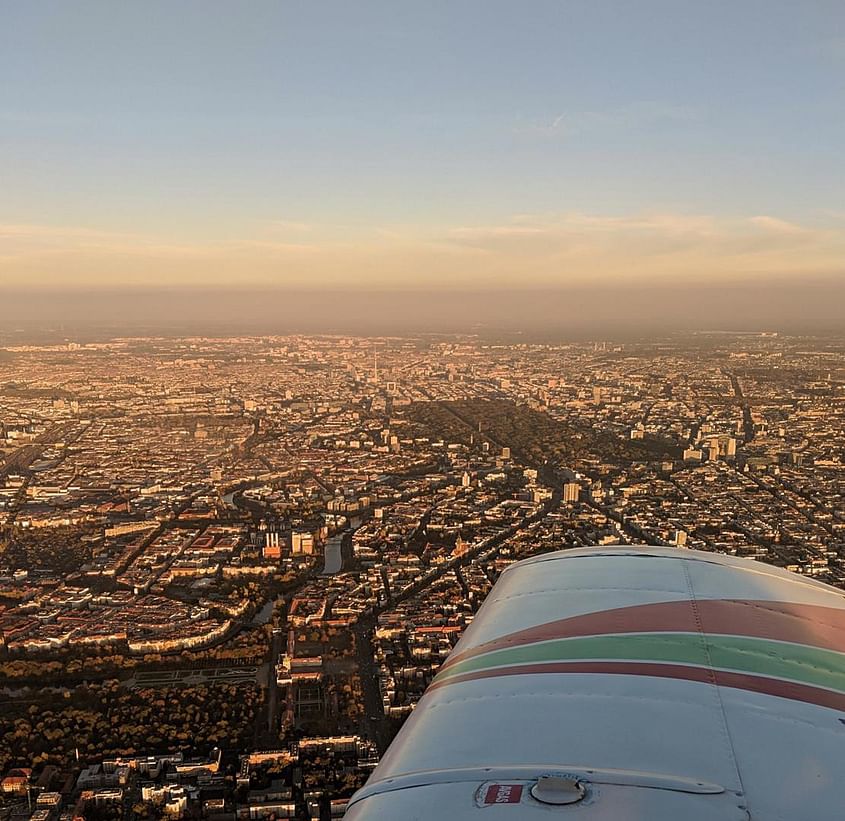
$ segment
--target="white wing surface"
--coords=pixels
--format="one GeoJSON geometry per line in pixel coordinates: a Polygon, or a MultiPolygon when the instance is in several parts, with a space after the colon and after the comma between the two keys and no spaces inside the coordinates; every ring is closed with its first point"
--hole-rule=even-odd
{"type": "Polygon", "coordinates": [[[500,819],[572,819],[576,821],[796,821],[845,818],[845,595],[836,589],[764,564],[710,553],[664,548],[604,548],[561,551],[518,563],[507,569],[366,785],[349,801],[349,821],[433,819],[496,821],[500,819]]]}

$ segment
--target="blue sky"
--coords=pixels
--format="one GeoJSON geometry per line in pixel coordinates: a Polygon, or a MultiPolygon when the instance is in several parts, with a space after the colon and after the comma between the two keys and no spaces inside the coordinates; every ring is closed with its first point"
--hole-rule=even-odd
{"type": "Polygon", "coordinates": [[[831,2],[542,1],[358,2],[3,2],[0,18],[0,285],[228,283],[333,286],[346,280],[379,285],[534,282],[545,285],[587,279],[840,274],[845,232],[845,3],[831,2]]]}

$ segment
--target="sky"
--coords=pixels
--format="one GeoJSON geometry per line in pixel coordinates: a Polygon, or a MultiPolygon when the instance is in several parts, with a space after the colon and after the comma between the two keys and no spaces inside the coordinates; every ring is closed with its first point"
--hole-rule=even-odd
{"type": "Polygon", "coordinates": [[[567,0],[285,1],[147,0],[133,3],[0,0],[0,293],[177,289],[458,291],[640,288],[767,283],[794,289],[807,281],[841,289],[845,278],[845,4],[840,0],[567,0]]]}

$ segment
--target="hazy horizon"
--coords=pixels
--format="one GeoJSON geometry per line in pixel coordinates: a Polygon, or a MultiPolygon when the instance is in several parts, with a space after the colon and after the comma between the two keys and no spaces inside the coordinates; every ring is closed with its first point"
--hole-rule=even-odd
{"type": "Polygon", "coordinates": [[[781,281],[696,284],[681,283],[653,286],[631,285],[553,288],[379,290],[367,289],[138,289],[6,290],[0,303],[0,328],[9,333],[16,325],[61,324],[77,327],[114,324],[169,330],[189,328],[199,333],[222,331],[234,333],[347,333],[364,334],[473,333],[518,332],[530,337],[626,336],[678,330],[766,331],[825,334],[842,330],[841,306],[845,303],[845,284],[834,277],[799,283],[781,281]]]}

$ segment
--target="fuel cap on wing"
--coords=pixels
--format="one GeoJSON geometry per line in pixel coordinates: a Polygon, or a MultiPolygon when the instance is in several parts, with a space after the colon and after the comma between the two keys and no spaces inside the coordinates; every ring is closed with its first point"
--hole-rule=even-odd
{"type": "Polygon", "coordinates": [[[583,783],[573,776],[545,775],[539,778],[537,782],[530,790],[531,795],[537,800],[545,804],[558,805],[574,804],[582,800],[586,794],[586,788],[583,783]]]}

